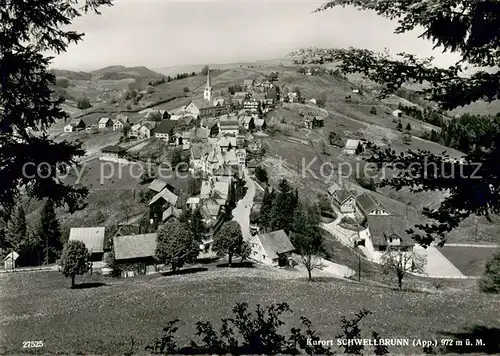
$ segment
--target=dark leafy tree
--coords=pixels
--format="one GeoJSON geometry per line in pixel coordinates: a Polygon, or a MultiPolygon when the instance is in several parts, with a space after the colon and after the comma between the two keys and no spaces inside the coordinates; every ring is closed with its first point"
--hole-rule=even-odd
{"type": "Polygon", "coordinates": [[[68,115],[60,108],[63,98],[53,98],[50,87],[54,85],[56,78],[48,69],[51,58],[45,54],[53,51],[58,54],[65,52],[69,43],[78,43],[84,35],[70,29],[72,21],[90,11],[96,11],[101,5],[111,5],[110,0],[88,0],[79,4],[75,1],[51,0],[50,1],[27,3],[20,1],[4,1],[0,7],[0,16],[2,20],[2,34],[0,40],[0,108],[0,206],[3,214],[8,215],[16,202],[22,186],[30,196],[40,199],[49,197],[57,204],[68,202],[71,206],[75,200],[86,194],[87,190],[65,185],[55,179],[57,172],[75,163],[75,159],[85,153],[79,142],[71,143],[65,141],[57,142],[51,141],[46,133],[48,127],[58,121],[67,119],[68,115]],[[41,173],[33,176],[34,169],[22,171],[26,163],[33,163],[36,168],[43,161],[45,166],[41,173]],[[35,134],[27,128],[33,128],[39,131],[35,134]]]}
{"type": "Polygon", "coordinates": [[[275,191],[267,188],[265,189],[261,207],[259,214],[259,222],[261,227],[265,229],[269,228],[270,224],[271,214],[276,195],[275,191]]]}
{"type": "Polygon", "coordinates": [[[61,269],[61,273],[66,277],[71,277],[71,285],[73,289],[75,283],[75,279],[76,275],[82,275],[86,273],[90,270],[91,266],[90,261],[90,254],[85,245],[82,241],[72,240],[67,243],[64,247],[61,258],[60,263],[61,269]]]}
{"type": "Polygon", "coordinates": [[[377,113],[377,110],[375,106],[372,106],[370,109],[370,113],[374,115],[378,114],[377,113]]]}
{"type": "Polygon", "coordinates": [[[292,188],[286,179],[280,181],[278,188],[278,191],[274,200],[270,216],[270,229],[275,230],[284,229],[288,234],[292,229],[293,219],[291,219],[294,215],[299,202],[298,192],[292,188]]]}
{"type": "Polygon", "coordinates": [[[78,99],[77,104],[78,109],[84,110],[92,107],[92,106],[88,98],[84,96],[85,97],[81,97],[83,98],[78,99]]]}
{"type": "Polygon", "coordinates": [[[203,221],[203,217],[200,209],[198,208],[193,211],[190,222],[189,226],[194,240],[198,242],[201,242],[206,231],[206,227],[203,221]]]}
{"type": "Polygon", "coordinates": [[[319,269],[324,266],[322,260],[323,250],[322,246],[323,242],[323,238],[319,229],[320,219],[320,214],[318,206],[311,206],[303,203],[296,212],[293,221],[293,225],[292,242],[301,257],[301,260],[308,273],[308,280],[312,281],[312,270],[319,269]]]}
{"type": "Polygon", "coordinates": [[[183,90],[184,93],[187,93],[191,90],[187,87],[184,87],[183,90]]]}
{"type": "Polygon", "coordinates": [[[405,129],[407,131],[411,131],[412,129],[411,123],[409,121],[405,129]]]}
{"type": "Polygon", "coordinates": [[[167,120],[171,118],[171,115],[167,112],[169,111],[165,110],[162,116],[163,120],[167,120]]]}
{"type": "Polygon", "coordinates": [[[402,138],[401,138],[403,143],[406,145],[407,145],[411,144],[412,140],[412,136],[407,132],[406,132],[402,134],[402,138]]]}
{"type": "Polygon", "coordinates": [[[268,182],[268,176],[267,172],[265,168],[261,166],[257,166],[255,169],[255,176],[258,181],[266,183],[268,182]]]}
{"type": "Polygon", "coordinates": [[[403,126],[401,120],[398,120],[397,127],[398,130],[401,131],[403,130],[403,126]]]}
{"type": "MultiPolygon", "coordinates": [[[[500,35],[500,4],[496,1],[471,1],[437,2],[430,6],[425,2],[413,2],[410,7],[406,1],[344,0],[334,0],[326,3],[316,11],[322,11],[341,6],[351,5],[361,10],[371,10],[384,17],[396,20],[399,24],[394,33],[398,34],[423,29],[422,37],[447,52],[457,54],[460,58],[454,65],[444,68],[435,66],[432,58],[421,59],[412,54],[403,53],[396,55],[355,48],[343,49],[306,49],[294,54],[309,59],[320,54],[339,64],[341,73],[360,73],[368,79],[383,85],[381,96],[396,92],[404,83],[411,82],[426,84],[415,92],[426,100],[437,103],[441,110],[450,110],[482,100],[489,102],[500,98],[500,71],[492,70],[500,65],[498,46],[500,35]]],[[[371,160],[387,167],[397,165],[400,172],[397,177],[389,177],[381,184],[397,189],[409,187],[411,192],[438,191],[450,193],[437,208],[424,208],[423,213],[430,221],[408,230],[416,241],[425,246],[436,240],[443,246],[450,231],[458,227],[464,219],[472,215],[488,216],[500,213],[499,151],[500,131],[497,127],[482,150],[467,153],[464,163],[457,162],[449,163],[447,155],[436,155],[427,151],[407,151],[401,155],[390,148],[376,148],[371,160]],[[462,170],[462,174],[455,174],[450,178],[444,178],[443,173],[453,168],[457,171],[462,170]],[[428,167],[434,164],[440,168],[429,174],[428,167]],[[480,179],[471,178],[473,171],[480,179]],[[480,164],[478,171],[476,163],[480,164]]]]}
{"type": "Polygon", "coordinates": [[[38,237],[43,244],[44,248],[44,252],[46,259],[46,263],[52,263],[59,255],[63,246],[61,240],[62,236],[59,222],[55,213],[53,202],[48,198],[42,208],[38,230],[38,237]]]}
{"type": "Polygon", "coordinates": [[[157,238],[157,245],[155,253],[155,257],[160,263],[169,264],[171,265],[173,271],[177,271],[177,269],[183,267],[186,263],[190,263],[195,261],[200,251],[199,249],[199,245],[193,238],[191,233],[184,224],[176,220],[172,220],[159,228],[157,238]]]}
{"type": "Polygon", "coordinates": [[[210,66],[206,65],[202,68],[201,73],[203,75],[207,75],[209,71],[209,67],[210,66]]]}
{"type": "Polygon", "coordinates": [[[212,249],[220,255],[228,255],[228,266],[231,267],[232,257],[241,253],[244,242],[240,225],[236,221],[232,220],[233,221],[228,221],[223,224],[219,231],[215,234],[212,249]]]}
{"type": "MultiPolygon", "coordinates": [[[[342,333],[336,337],[348,340],[361,339],[361,329],[359,323],[367,316],[373,314],[368,309],[363,309],[355,314],[354,318],[350,320],[343,315],[341,319],[341,325],[342,333]]],[[[347,344],[342,346],[345,354],[353,354],[360,355],[364,349],[364,345],[357,345],[355,344],[351,345],[347,344]]]]}
{"type": "Polygon", "coordinates": [[[498,252],[486,263],[484,275],[480,281],[479,285],[482,291],[489,293],[500,293],[500,252],[498,252]]]}
{"type": "Polygon", "coordinates": [[[25,213],[22,206],[18,206],[15,212],[11,218],[8,222],[5,230],[6,248],[19,252],[24,240],[27,239],[28,232],[25,213]]]}

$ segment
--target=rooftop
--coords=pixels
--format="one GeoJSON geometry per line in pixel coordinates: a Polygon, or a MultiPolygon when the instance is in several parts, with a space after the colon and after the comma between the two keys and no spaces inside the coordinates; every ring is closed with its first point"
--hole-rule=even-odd
{"type": "Polygon", "coordinates": [[[295,249],[287,235],[284,230],[279,230],[273,232],[257,235],[268,256],[270,259],[278,258],[278,255],[295,250],[295,249]]]}
{"type": "Polygon", "coordinates": [[[70,232],[69,241],[73,241],[74,240],[83,242],[88,250],[92,253],[100,253],[104,252],[104,245],[105,227],[80,227],[78,228],[71,228],[70,232]]]}
{"type": "Polygon", "coordinates": [[[122,236],[115,236],[113,239],[114,256],[116,260],[122,260],[140,258],[151,257],[155,256],[157,233],[151,233],[149,234],[132,235],[122,236]]]}
{"type": "Polygon", "coordinates": [[[101,149],[101,152],[112,153],[122,153],[126,151],[126,149],[120,146],[116,145],[109,145],[101,149]]]}
{"type": "Polygon", "coordinates": [[[177,121],[171,120],[164,120],[160,122],[154,130],[155,133],[165,133],[170,134],[173,130],[177,124],[177,121]]]}
{"type": "Polygon", "coordinates": [[[392,235],[398,235],[402,240],[402,246],[414,246],[414,242],[410,235],[406,233],[406,230],[411,227],[409,222],[405,216],[401,215],[389,215],[385,216],[367,216],[367,224],[374,244],[383,246],[386,245],[386,238],[392,235]]]}

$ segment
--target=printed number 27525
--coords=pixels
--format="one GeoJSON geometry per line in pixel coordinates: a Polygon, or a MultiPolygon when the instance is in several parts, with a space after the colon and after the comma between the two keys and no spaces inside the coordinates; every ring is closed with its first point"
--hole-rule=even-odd
{"type": "Polygon", "coordinates": [[[23,348],[39,348],[43,347],[43,341],[23,341],[23,348]]]}

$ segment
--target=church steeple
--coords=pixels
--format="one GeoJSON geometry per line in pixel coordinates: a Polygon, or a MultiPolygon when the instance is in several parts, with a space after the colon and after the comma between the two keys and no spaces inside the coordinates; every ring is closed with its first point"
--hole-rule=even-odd
{"type": "Polygon", "coordinates": [[[204,99],[210,101],[208,102],[212,103],[212,98],[213,90],[211,86],[210,75],[210,68],[208,68],[207,77],[207,83],[204,92],[204,99]]]}

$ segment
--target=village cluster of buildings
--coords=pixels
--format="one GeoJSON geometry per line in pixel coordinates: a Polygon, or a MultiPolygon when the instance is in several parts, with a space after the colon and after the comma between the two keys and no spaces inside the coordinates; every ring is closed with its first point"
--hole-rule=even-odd
{"type": "Polygon", "coordinates": [[[411,237],[406,231],[410,226],[407,215],[395,215],[380,202],[371,194],[366,192],[359,195],[353,190],[338,185],[334,183],[328,189],[328,193],[331,199],[332,204],[342,215],[360,223],[363,228],[359,230],[354,243],[365,247],[368,253],[370,258],[377,260],[389,249],[395,251],[412,252],[414,243],[411,237]]]}

